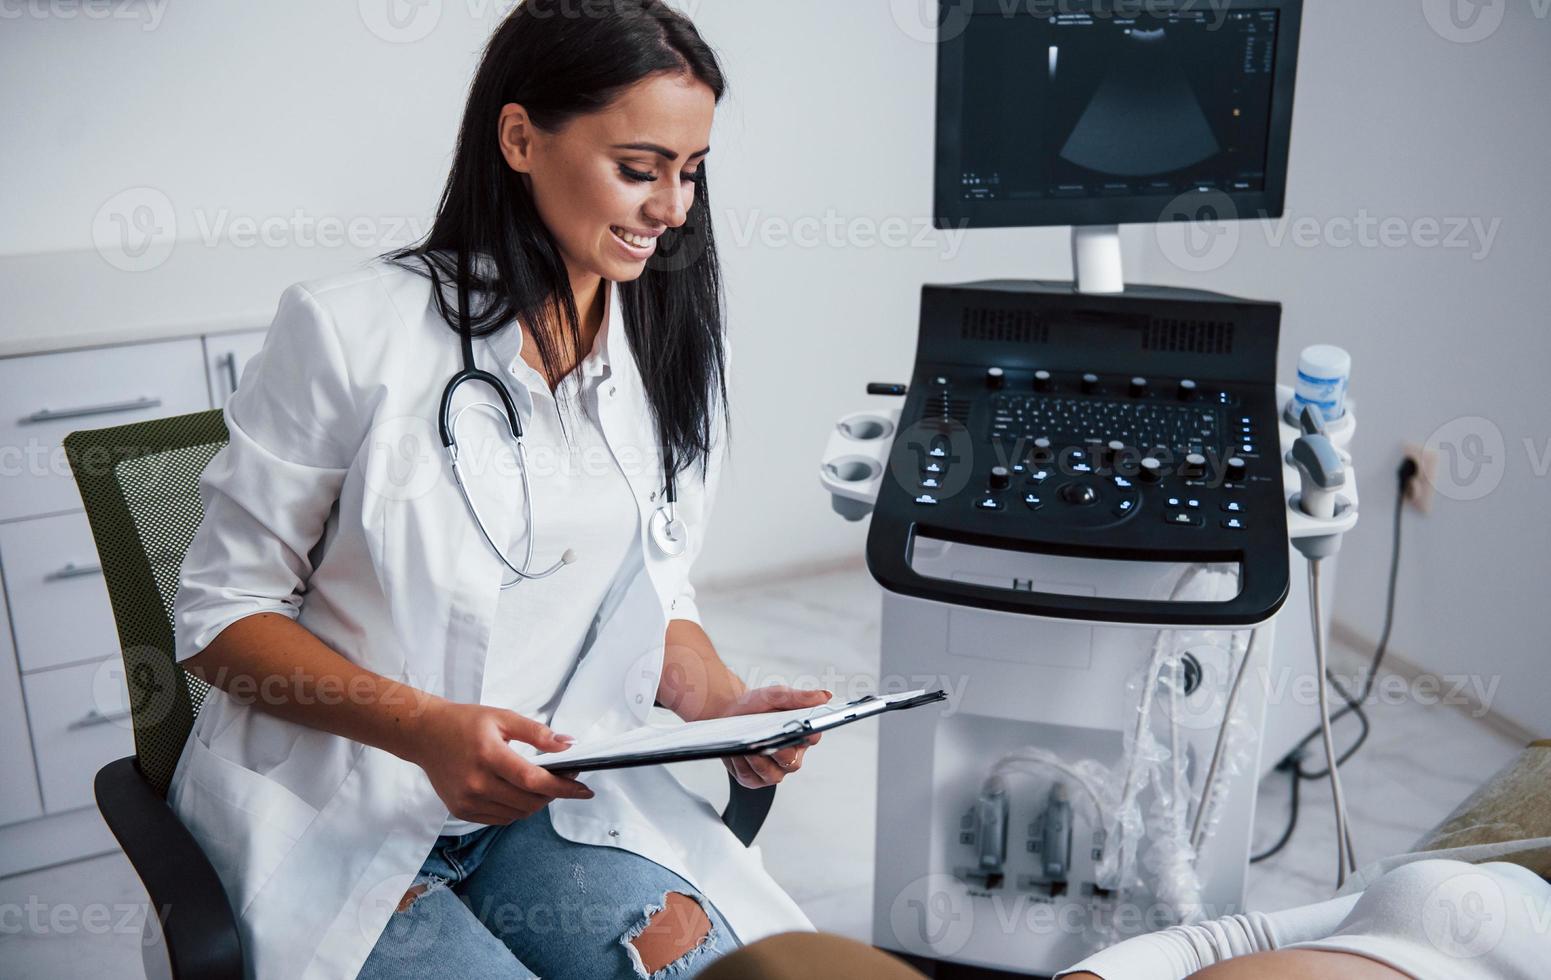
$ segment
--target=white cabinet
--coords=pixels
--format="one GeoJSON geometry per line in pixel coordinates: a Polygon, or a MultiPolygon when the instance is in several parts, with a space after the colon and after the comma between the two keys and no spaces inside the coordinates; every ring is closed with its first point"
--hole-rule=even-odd
{"type": "MultiPolygon", "coordinates": [[[[11,647],[9,630],[4,629],[5,622],[0,618],[0,783],[5,788],[0,794],[0,825],[38,817],[42,811],[21,689],[19,672],[11,647]]],[[[8,612],[4,590],[0,588],[0,617],[4,617],[8,612]]]]}
{"type": "Polygon", "coordinates": [[[54,814],[93,804],[93,781],[96,773],[105,763],[134,753],[128,696],[121,656],[116,654],[97,663],[24,674],[23,683],[45,813],[54,814]]]}
{"type": "Polygon", "coordinates": [[[78,429],[105,427],[204,410],[210,407],[199,338],[0,359],[0,475],[5,477],[0,495],[0,521],[82,508],[62,445],[63,436],[78,429]]]}
{"type": "Polygon", "coordinates": [[[82,816],[94,804],[93,779],[103,764],[134,753],[127,689],[117,634],[95,546],[61,442],[70,432],[196,412],[224,406],[248,362],[261,348],[265,330],[250,331],[0,358],[0,584],[0,823],[0,867],[8,873],[102,851],[108,845],[101,834],[81,834],[82,816]]]}
{"type": "Polygon", "coordinates": [[[117,634],[97,554],[85,513],[76,513],[0,524],[0,564],[5,568],[7,592],[13,604],[11,622],[21,671],[26,672],[103,659],[118,652],[117,634]]]}
{"type": "Polygon", "coordinates": [[[206,368],[213,407],[223,408],[239,383],[247,365],[261,350],[267,331],[263,330],[250,331],[208,336],[204,338],[206,368]]]}

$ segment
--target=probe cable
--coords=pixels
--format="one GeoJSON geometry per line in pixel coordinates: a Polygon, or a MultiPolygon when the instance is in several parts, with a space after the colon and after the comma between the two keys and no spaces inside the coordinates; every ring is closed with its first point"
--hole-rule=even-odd
{"type": "MultiPolygon", "coordinates": [[[[1334,676],[1327,674],[1326,678],[1346,705],[1332,717],[1332,723],[1354,714],[1361,726],[1355,742],[1335,761],[1337,766],[1344,765],[1365,743],[1371,731],[1371,724],[1362,706],[1370,694],[1387,651],[1393,628],[1401,553],[1403,507],[1407,491],[1418,470],[1414,460],[1407,458],[1398,470],[1399,489],[1393,519],[1391,563],[1388,580],[1385,618],[1380,637],[1358,694],[1354,695],[1334,676]]],[[[1267,860],[1283,850],[1290,842],[1296,831],[1301,804],[1300,781],[1326,779],[1327,771],[1310,772],[1303,768],[1302,760],[1311,743],[1322,736],[1322,728],[1314,728],[1275,767],[1276,771],[1288,773],[1291,790],[1288,823],[1276,842],[1264,851],[1252,856],[1249,862],[1257,863],[1267,860]]]]}

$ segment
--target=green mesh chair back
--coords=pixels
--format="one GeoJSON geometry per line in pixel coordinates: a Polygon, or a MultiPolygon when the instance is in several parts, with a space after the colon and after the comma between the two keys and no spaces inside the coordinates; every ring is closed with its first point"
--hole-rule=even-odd
{"type": "Polygon", "coordinates": [[[197,487],[202,471],[229,438],[220,410],[72,433],[63,441],[90,523],[115,618],[129,690],[137,762],[146,779],[164,795],[209,685],[180,668],[174,657],[173,607],[183,558],[204,515],[197,487]]]}

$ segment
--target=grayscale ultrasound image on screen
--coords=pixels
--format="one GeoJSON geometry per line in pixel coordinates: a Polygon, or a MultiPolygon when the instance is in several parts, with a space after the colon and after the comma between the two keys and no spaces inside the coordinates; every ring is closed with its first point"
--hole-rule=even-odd
{"type": "Polygon", "coordinates": [[[963,127],[961,137],[963,197],[968,200],[1036,200],[1171,195],[1198,187],[1250,193],[1265,189],[1278,19],[1276,11],[1237,10],[1223,19],[1208,12],[1126,18],[1073,14],[1054,16],[976,14],[965,35],[963,127]]]}

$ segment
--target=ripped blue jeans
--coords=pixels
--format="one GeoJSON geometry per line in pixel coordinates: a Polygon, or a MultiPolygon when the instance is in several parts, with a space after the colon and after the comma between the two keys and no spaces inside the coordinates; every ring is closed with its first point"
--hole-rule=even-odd
{"type": "Polygon", "coordinates": [[[416,887],[391,917],[358,976],[363,980],[418,980],[446,976],[485,980],[523,980],[541,975],[548,980],[660,980],[686,980],[738,945],[735,935],[711,902],[677,874],[639,855],[617,848],[574,843],[557,835],[546,808],[527,819],[458,836],[440,836],[415,880],[416,887]],[[650,924],[657,940],[685,953],[651,971],[633,943],[650,924]],[[703,910],[711,926],[700,938],[705,920],[685,913],[683,900],[668,901],[669,892],[689,897],[703,910]]]}

